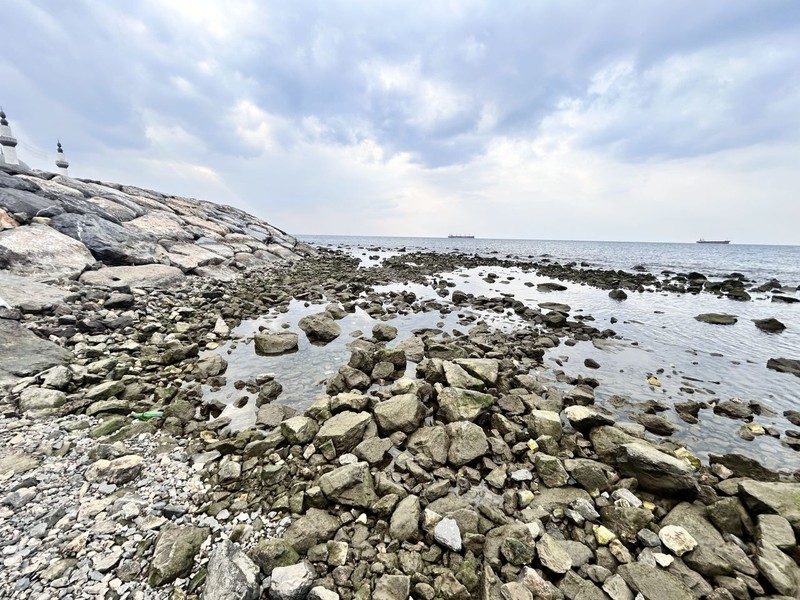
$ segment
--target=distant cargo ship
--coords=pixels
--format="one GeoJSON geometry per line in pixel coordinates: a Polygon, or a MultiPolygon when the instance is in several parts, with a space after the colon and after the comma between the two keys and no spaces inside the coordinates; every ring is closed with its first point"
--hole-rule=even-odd
{"type": "Polygon", "coordinates": [[[449,233],[448,238],[465,239],[474,239],[475,235],[455,234],[450,234],[449,233]]]}
{"type": "Polygon", "coordinates": [[[731,240],[706,240],[702,238],[696,241],[696,243],[703,244],[729,244],[731,240]]]}

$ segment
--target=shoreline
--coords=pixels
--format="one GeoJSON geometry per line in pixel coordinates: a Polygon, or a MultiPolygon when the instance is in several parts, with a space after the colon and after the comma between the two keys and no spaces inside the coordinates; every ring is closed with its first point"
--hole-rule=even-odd
{"type": "MultiPolygon", "coordinates": [[[[185,288],[134,294],[128,309],[145,317],[74,344],[85,377],[66,382],[67,398],[55,413],[90,413],[95,440],[72,428],[76,416],[27,418],[16,411],[25,386],[48,390],[55,373],[19,384],[7,399],[3,428],[9,435],[1,452],[18,447],[43,464],[18,474],[4,462],[0,499],[16,494],[0,518],[6,574],[0,589],[14,597],[33,597],[33,591],[76,588],[92,578],[100,590],[122,590],[122,597],[196,596],[203,589],[235,581],[240,598],[257,597],[263,587],[279,597],[280,582],[293,581],[295,595],[321,585],[313,597],[367,598],[502,597],[606,597],[637,591],[649,600],[668,588],[674,598],[745,593],[761,598],[770,587],[792,596],[800,584],[775,580],[774,565],[795,574],[784,562],[797,546],[786,541],[786,524],[797,529],[794,512],[769,504],[772,492],[795,493],[798,483],[748,484],[736,475],[776,480],[775,474],[748,462],[723,460],[700,467],[690,453],[643,433],[665,427],[655,414],[644,424],[623,423],[594,403],[598,383],[588,366],[584,375],[564,378],[567,394],[548,382],[553,372],[542,360],[548,348],[614,337],[577,313],[554,305],[534,309],[507,297],[482,298],[456,291],[441,276],[461,267],[504,267],[503,260],[408,253],[368,272],[358,269],[357,259],[320,250],[320,257],[266,273],[253,272],[231,284],[189,279],[185,288]],[[258,429],[227,433],[220,406],[203,403],[200,385],[226,376],[227,360],[214,352],[241,321],[284,309],[291,298],[331,307],[307,326],[309,337],[348,336],[349,331],[336,331],[338,319],[357,306],[378,320],[375,329],[351,340],[350,358],[325,385],[326,396],[298,415],[281,407],[275,380],[267,376],[243,382],[242,394],[260,397],[258,429]],[[140,456],[128,470],[102,464],[86,482],[87,463],[70,480],[83,491],[39,543],[31,544],[19,515],[45,505],[53,473],[91,445],[98,463],[140,456]],[[183,497],[187,513],[181,516],[145,499],[134,516],[130,486],[145,494],[153,488],[144,461],[165,459],[178,471],[207,488],[195,498],[183,497]],[[464,313],[460,336],[421,331],[397,351],[391,316],[415,312],[464,313]],[[152,591],[147,583],[174,534],[195,550],[183,565],[167,565],[178,577],[152,591]],[[94,527],[104,523],[109,532],[138,531],[143,541],[115,552],[108,538],[68,519],[92,505],[94,527]],[[65,570],[45,587],[39,570],[12,575],[40,554],[64,556],[73,541],[75,563],[57,563],[65,570]],[[480,312],[512,312],[530,327],[502,334],[480,324],[480,312]],[[437,282],[438,301],[401,292],[372,293],[377,285],[437,282]],[[73,448],[41,453],[48,426],[73,443],[73,448]],[[164,417],[137,423],[127,413],[163,409],[164,417]],[[676,526],[682,544],[697,545],[690,550],[673,544],[676,526]],[[173,449],[159,456],[153,452],[157,443],[173,449]],[[155,529],[142,529],[145,519],[160,521],[155,529]],[[97,570],[94,557],[109,558],[97,570]]],[[[590,283],[606,290],[671,287],[647,274],[579,270],[561,265],[539,265],[547,278],[590,283]]],[[[85,300],[111,297],[112,290],[72,283],[74,299],[54,314],[19,315],[46,332],[71,312],[81,322],[105,306],[85,300]]],[[[727,294],[745,287],[733,284],[700,293],[727,294]]]]}

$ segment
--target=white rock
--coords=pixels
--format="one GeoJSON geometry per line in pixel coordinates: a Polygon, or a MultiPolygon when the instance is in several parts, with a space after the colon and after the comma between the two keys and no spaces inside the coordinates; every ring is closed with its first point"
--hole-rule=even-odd
{"type": "Polygon", "coordinates": [[[270,587],[270,598],[277,600],[299,600],[307,597],[313,583],[314,578],[314,574],[309,564],[302,562],[297,564],[286,567],[277,567],[272,571],[270,587]]]}
{"type": "Polygon", "coordinates": [[[658,533],[659,537],[664,545],[677,556],[681,556],[686,553],[694,549],[698,544],[694,537],[684,528],[676,525],[668,525],[661,528],[658,533]]]}
{"type": "Polygon", "coordinates": [[[449,517],[445,517],[434,527],[434,539],[440,544],[452,550],[457,552],[462,549],[461,534],[460,530],[456,521],[449,517]]]}

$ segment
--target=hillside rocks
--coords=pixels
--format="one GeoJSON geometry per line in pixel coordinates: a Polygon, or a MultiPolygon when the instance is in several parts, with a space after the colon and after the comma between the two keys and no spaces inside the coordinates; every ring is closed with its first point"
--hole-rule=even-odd
{"type": "Polygon", "coordinates": [[[188,273],[213,275],[239,271],[244,266],[279,264],[314,254],[310,248],[265,222],[232,207],[161,194],[129,186],[72,179],[41,172],[15,173],[7,167],[0,177],[0,209],[3,213],[5,231],[0,231],[0,269],[46,281],[53,281],[62,277],[74,278],[97,261],[108,266],[164,264],[188,273]]]}

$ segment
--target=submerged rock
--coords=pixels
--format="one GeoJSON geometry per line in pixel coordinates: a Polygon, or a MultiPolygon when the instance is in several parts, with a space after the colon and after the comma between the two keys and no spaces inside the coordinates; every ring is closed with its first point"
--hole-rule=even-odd
{"type": "Polygon", "coordinates": [[[739,320],[734,315],[714,313],[704,313],[696,316],[695,319],[701,322],[720,325],[730,325],[734,324],[739,320]]]}

